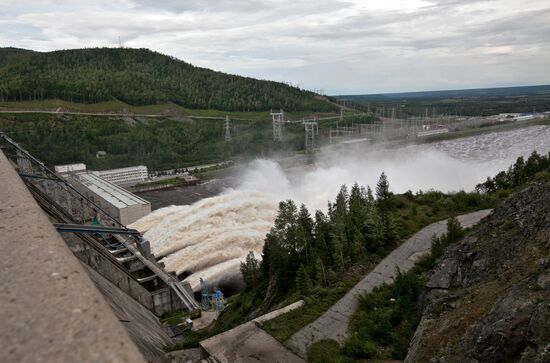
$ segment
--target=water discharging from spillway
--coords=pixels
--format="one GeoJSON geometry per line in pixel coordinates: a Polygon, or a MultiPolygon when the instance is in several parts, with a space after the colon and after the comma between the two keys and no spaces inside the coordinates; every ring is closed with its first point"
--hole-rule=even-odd
{"type": "Polygon", "coordinates": [[[254,251],[256,256],[260,256],[265,236],[272,224],[277,210],[277,201],[260,192],[228,190],[222,195],[205,199],[189,206],[173,206],[157,210],[131,226],[145,232],[145,236],[151,243],[153,253],[165,263],[166,269],[180,274],[189,275],[187,279],[195,290],[199,287],[199,277],[205,278],[211,283],[219,283],[222,278],[226,284],[238,277],[240,261],[244,259],[249,251],[254,251]]]}
{"type": "Polygon", "coordinates": [[[167,269],[186,277],[195,291],[199,288],[199,277],[207,278],[211,286],[218,285],[235,289],[240,280],[239,264],[251,250],[259,259],[265,236],[276,217],[278,201],[290,198],[299,203],[305,203],[312,214],[317,209],[326,209],[326,202],[333,199],[342,184],[350,185],[355,183],[374,186],[381,172],[385,170],[394,192],[400,192],[432,189],[445,191],[472,190],[475,185],[509,166],[519,156],[528,156],[534,149],[543,154],[550,152],[550,126],[537,126],[517,130],[387,150],[376,150],[357,147],[338,154],[322,153],[313,167],[285,172],[276,162],[268,160],[256,160],[249,165],[247,172],[240,176],[240,185],[234,189],[228,189],[220,195],[202,200],[192,205],[162,208],[136,222],[131,226],[145,233],[145,237],[150,241],[153,253],[165,263],[167,269]]]}

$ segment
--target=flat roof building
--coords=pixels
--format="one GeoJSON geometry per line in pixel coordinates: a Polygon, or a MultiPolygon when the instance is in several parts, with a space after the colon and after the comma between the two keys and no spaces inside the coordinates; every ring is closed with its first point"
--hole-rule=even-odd
{"type": "Polygon", "coordinates": [[[148,171],[146,166],[141,165],[137,166],[115,169],[99,171],[95,171],[94,173],[103,179],[117,185],[135,184],[144,181],[148,178],[148,171]]]}
{"type": "Polygon", "coordinates": [[[56,173],[61,174],[75,173],[84,172],[86,171],[86,165],[82,163],[75,163],[77,164],[56,165],[54,168],[56,173]]]}
{"type": "Polygon", "coordinates": [[[149,202],[98,176],[93,173],[81,173],[73,176],[72,180],[76,182],[72,185],[83,194],[124,225],[130,224],[147,215],[151,212],[151,205],[149,202]]]}

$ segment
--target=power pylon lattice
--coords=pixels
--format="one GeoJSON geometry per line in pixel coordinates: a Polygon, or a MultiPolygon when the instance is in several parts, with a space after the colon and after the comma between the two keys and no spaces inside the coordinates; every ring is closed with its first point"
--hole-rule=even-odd
{"type": "Polygon", "coordinates": [[[282,140],[282,131],[284,120],[284,112],[281,108],[280,112],[271,112],[273,127],[273,138],[275,142],[281,142],[282,140]]]}
{"type": "Polygon", "coordinates": [[[231,140],[231,133],[230,128],[231,130],[231,125],[230,121],[229,116],[226,115],[224,126],[225,134],[225,142],[230,142],[231,140]]]}
{"type": "Polygon", "coordinates": [[[316,115],[313,121],[308,120],[303,122],[305,129],[305,140],[306,152],[313,152],[315,149],[315,141],[316,137],[314,136],[318,135],[318,120],[316,115]]]}

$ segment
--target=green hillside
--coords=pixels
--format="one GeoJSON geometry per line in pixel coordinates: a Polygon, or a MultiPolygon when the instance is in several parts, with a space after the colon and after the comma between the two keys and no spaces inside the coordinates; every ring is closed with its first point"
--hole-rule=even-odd
{"type": "Polygon", "coordinates": [[[335,106],[319,98],[313,93],[281,83],[225,74],[194,66],[178,59],[145,49],[113,48],[96,48],[41,52],[12,48],[0,48],[0,101],[32,101],[54,99],[82,103],[97,103],[117,99],[132,105],[148,105],[171,102],[184,107],[195,109],[212,109],[228,111],[263,111],[282,108],[287,111],[299,111],[303,110],[325,112],[335,110],[335,106]]]}

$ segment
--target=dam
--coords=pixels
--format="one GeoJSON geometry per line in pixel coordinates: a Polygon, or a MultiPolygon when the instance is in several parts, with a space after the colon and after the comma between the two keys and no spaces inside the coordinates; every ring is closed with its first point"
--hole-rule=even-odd
{"type": "MultiPolygon", "coordinates": [[[[165,354],[165,347],[173,343],[170,335],[160,323],[158,317],[166,313],[185,310],[195,313],[201,309],[188,284],[180,282],[173,274],[168,273],[150,252],[149,244],[138,231],[124,226],[62,178],[53,172],[5,135],[0,133],[1,146],[0,165],[3,186],[1,196],[2,246],[11,262],[2,265],[4,291],[11,297],[2,314],[12,314],[1,319],[14,329],[1,332],[17,345],[15,339],[26,339],[37,334],[48,338],[50,342],[61,341],[74,341],[75,349],[63,357],[57,357],[55,351],[47,352],[33,360],[78,361],[78,355],[91,356],[87,349],[97,349],[99,356],[106,354],[102,361],[116,360],[140,362],[144,356],[149,361],[154,361],[165,354]],[[20,319],[32,319],[22,326],[33,326],[33,333],[19,330],[20,319]],[[57,319],[58,329],[50,327],[49,319],[57,319]],[[125,324],[125,329],[115,324],[117,319],[125,324]],[[32,286],[33,295],[24,292],[32,286]],[[109,329],[109,336],[104,336],[103,329],[109,329]],[[105,342],[112,334],[118,337],[105,342]],[[97,219],[103,221],[102,225],[93,222],[97,219]],[[137,353],[135,342],[142,354],[137,353]]],[[[10,348],[11,359],[23,353],[16,348],[10,348]]]]}

